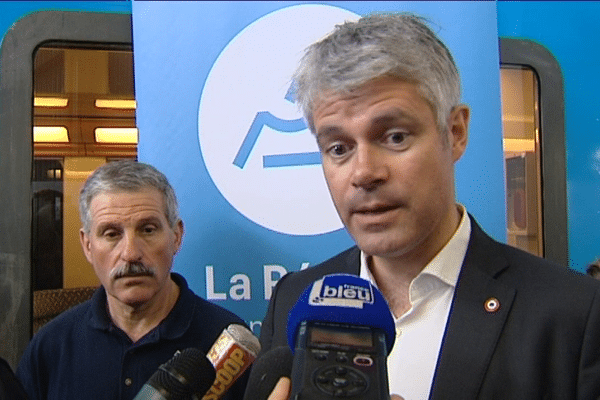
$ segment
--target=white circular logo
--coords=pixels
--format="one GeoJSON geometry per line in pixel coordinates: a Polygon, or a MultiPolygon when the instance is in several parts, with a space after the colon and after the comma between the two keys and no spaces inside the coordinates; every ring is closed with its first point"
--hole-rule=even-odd
{"type": "Polygon", "coordinates": [[[253,22],[232,39],[217,58],[206,80],[199,106],[199,131],[200,149],[210,176],[219,190],[232,206],[250,220],[266,228],[282,233],[298,235],[310,235],[326,233],[343,227],[331,200],[320,165],[320,159],[315,139],[302,120],[290,90],[291,76],[305,48],[331,31],[334,26],[347,20],[356,20],[358,15],[337,7],[322,5],[298,5],[273,12],[253,22]]]}

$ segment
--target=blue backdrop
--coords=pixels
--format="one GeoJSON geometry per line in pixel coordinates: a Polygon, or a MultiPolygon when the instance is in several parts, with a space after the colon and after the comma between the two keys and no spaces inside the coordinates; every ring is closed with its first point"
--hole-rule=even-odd
{"type": "Polygon", "coordinates": [[[429,18],[432,25],[453,52],[463,79],[463,101],[473,107],[468,151],[457,165],[457,197],[493,237],[505,241],[505,209],[498,64],[498,42],[495,2],[329,2],[325,3],[271,2],[136,2],[132,3],[136,97],[138,102],[137,121],[140,130],[139,159],[154,165],[166,174],[176,189],[185,226],[184,245],[175,262],[175,270],[182,273],[196,293],[239,314],[258,332],[272,287],[284,273],[317,264],[353,244],[337,217],[327,191],[318,161],[316,144],[304,126],[289,94],[290,76],[305,46],[329,32],[335,24],[374,11],[411,11],[429,18]]]}

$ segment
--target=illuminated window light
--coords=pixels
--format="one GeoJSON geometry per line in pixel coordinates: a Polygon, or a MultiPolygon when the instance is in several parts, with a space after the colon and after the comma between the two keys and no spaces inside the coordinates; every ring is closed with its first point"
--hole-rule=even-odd
{"type": "Polygon", "coordinates": [[[59,107],[63,108],[68,106],[68,98],[48,97],[34,97],[34,107],[59,107]]]}
{"type": "Polygon", "coordinates": [[[98,108],[121,109],[136,109],[136,105],[137,105],[135,100],[103,99],[95,99],[95,106],[98,108]]]}
{"type": "Polygon", "coordinates": [[[33,126],[33,134],[34,142],[53,143],[68,143],[69,141],[68,132],[66,127],[54,126],[33,126]]]}
{"type": "Polygon", "coordinates": [[[535,141],[531,139],[513,139],[505,138],[503,141],[504,152],[535,152],[535,141]]]}
{"type": "Polygon", "coordinates": [[[138,128],[95,128],[95,138],[96,142],[101,143],[116,143],[133,144],[137,144],[138,140],[138,128]]]}

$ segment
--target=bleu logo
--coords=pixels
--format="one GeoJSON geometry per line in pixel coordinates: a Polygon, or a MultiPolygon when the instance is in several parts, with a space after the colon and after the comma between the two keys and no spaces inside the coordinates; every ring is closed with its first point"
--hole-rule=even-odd
{"type": "Polygon", "coordinates": [[[200,149],[204,163],[213,182],[225,199],[239,212],[252,221],[266,228],[282,233],[296,235],[314,235],[338,230],[343,226],[332,203],[320,165],[320,157],[315,139],[308,129],[294,101],[294,93],[291,77],[306,46],[327,34],[335,25],[347,20],[355,20],[359,16],[341,8],[318,4],[305,4],[280,9],[264,16],[244,28],[224,47],[207,76],[201,96],[198,115],[198,130],[200,149]]]}
{"type": "Polygon", "coordinates": [[[321,297],[325,299],[333,299],[331,298],[343,299],[360,300],[364,302],[371,303],[372,301],[372,297],[370,288],[361,287],[353,285],[346,285],[333,286],[325,285],[322,289],[321,293],[321,297]]]}
{"type": "Polygon", "coordinates": [[[340,283],[340,277],[324,277],[324,278],[314,282],[309,295],[309,304],[317,306],[333,306],[357,308],[362,309],[365,304],[374,304],[374,299],[373,289],[367,280],[363,284],[358,284],[343,282],[343,276],[340,283]]]}

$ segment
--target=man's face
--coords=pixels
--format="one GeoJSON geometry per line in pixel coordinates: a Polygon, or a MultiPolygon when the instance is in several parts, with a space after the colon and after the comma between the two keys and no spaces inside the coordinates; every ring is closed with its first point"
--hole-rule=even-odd
{"type": "Polygon", "coordinates": [[[318,103],[313,114],[316,135],[321,152],[324,174],[335,205],[344,224],[360,248],[368,254],[381,257],[411,259],[427,262],[441,249],[455,231],[458,220],[454,196],[454,162],[458,160],[464,151],[467,139],[468,107],[458,107],[449,118],[449,130],[443,134],[439,133],[431,106],[419,94],[416,85],[392,78],[381,78],[364,85],[350,95],[334,95],[318,103]]]}
{"type": "Polygon", "coordinates": [[[174,229],[169,226],[165,213],[165,207],[162,194],[154,188],[149,188],[134,192],[113,192],[100,194],[93,198],[90,208],[92,222],[89,235],[81,230],[80,237],[83,250],[110,299],[115,299],[121,303],[132,306],[139,306],[147,303],[168,287],[173,257],[180,247],[183,231],[182,223],[177,224],[174,229]]]}

